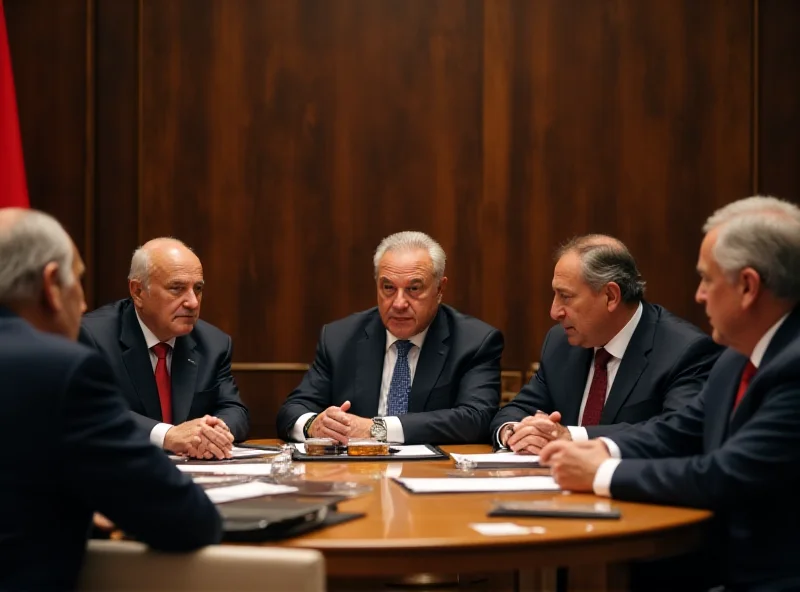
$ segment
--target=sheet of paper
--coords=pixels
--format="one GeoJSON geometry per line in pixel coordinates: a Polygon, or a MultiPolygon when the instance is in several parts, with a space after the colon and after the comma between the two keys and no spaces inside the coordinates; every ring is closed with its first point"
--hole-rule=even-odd
{"type": "Polygon", "coordinates": [[[266,483],[256,481],[247,483],[223,487],[214,488],[204,490],[213,503],[217,504],[244,499],[259,497],[267,495],[272,495],[296,492],[298,488],[289,486],[266,483]]]}
{"type": "Polygon", "coordinates": [[[537,526],[528,527],[509,522],[499,522],[495,523],[471,523],[469,526],[481,534],[488,536],[502,536],[515,535],[538,534],[545,534],[547,530],[543,527],[537,526]]]}
{"type": "MultiPolygon", "coordinates": [[[[407,445],[391,444],[390,447],[399,451],[393,454],[395,456],[435,456],[437,453],[433,451],[424,445],[407,445]]],[[[292,445],[302,454],[305,454],[305,443],[297,443],[292,445]]]]}
{"type": "Polygon", "coordinates": [[[460,454],[452,453],[451,455],[456,462],[462,459],[467,459],[477,463],[495,463],[522,464],[520,463],[535,465],[539,463],[539,455],[519,454],[512,452],[497,452],[499,453],[477,454],[460,454]]]}
{"type": "Polygon", "coordinates": [[[269,476],[271,473],[271,464],[266,463],[221,464],[180,464],[176,465],[179,470],[183,472],[196,474],[201,473],[208,473],[216,475],[238,475],[261,476],[269,476]]]}
{"type": "Polygon", "coordinates": [[[479,492],[532,491],[559,491],[560,489],[552,477],[548,476],[527,476],[525,477],[493,478],[478,478],[464,477],[442,478],[396,478],[395,480],[414,493],[446,493],[479,492]]]}
{"type": "Polygon", "coordinates": [[[233,458],[237,459],[240,458],[245,458],[263,456],[267,454],[273,455],[275,453],[258,449],[244,448],[233,446],[232,453],[233,458]]]}

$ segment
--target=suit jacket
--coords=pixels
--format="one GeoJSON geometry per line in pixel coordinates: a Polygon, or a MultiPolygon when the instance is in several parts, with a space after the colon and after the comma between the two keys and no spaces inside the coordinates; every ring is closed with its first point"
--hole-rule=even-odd
{"type": "MultiPolygon", "coordinates": [[[[459,443],[484,441],[488,436],[489,424],[498,407],[500,392],[500,360],[504,344],[502,335],[498,330],[479,320],[462,314],[447,305],[441,305],[431,324],[420,352],[409,398],[408,413],[399,417],[406,443],[459,443]]],[[[323,326],[313,365],[279,410],[277,424],[279,436],[288,440],[292,428],[301,415],[308,412],[318,413],[332,405],[340,405],[347,400],[351,401],[350,413],[369,418],[377,416],[386,346],[386,331],[376,307],[323,326]]]]}
{"type": "MultiPolygon", "coordinates": [[[[617,432],[629,425],[645,421],[663,412],[682,408],[700,392],[711,368],[722,350],[710,337],[691,324],[676,317],[660,306],[642,302],[643,312],[622,359],[601,415],[600,425],[585,427],[590,438],[617,432]]],[[[547,334],[542,350],[539,370],[517,396],[498,413],[492,424],[493,436],[504,423],[520,421],[538,410],[548,413],[560,411],[563,425],[578,425],[580,408],[590,367],[593,359],[593,349],[570,345],[563,329],[556,325],[547,334]]]]}
{"type": "Polygon", "coordinates": [[[151,445],[148,436],[131,419],[107,362],[95,351],[60,337],[38,331],[6,309],[0,307],[0,429],[11,448],[0,457],[0,503],[4,509],[0,514],[0,590],[67,590],[75,587],[94,510],[103,513],[125,532],[160,550],[189,550],[219,541],[221,534],[220,516],[204,492],[178,471],[164,453],[151,445]]]}
{"type": "MultiPolygon", "coordinates": [[[[227,424],[237,441],[246,439],[249,428],[249,414],[239,395],[238,388],[231,372],[232,342],[228,335],[206,322],[199,320],[192,332],[176,339],[171,366],[173,423],[177,424],[206,415],[216,416],[227,424]]],[[[132,300],[125,299],[102,307],[84,316],[80,336],[80,341],[102,352],[110,363],[136,421],[149,433],[162,419],[157,386],[145,339],[138,321],[132,300]]]]}
{"type": "Polygon", "coordinates": [[[800,536],[800,507],[796,501],[800,485],[800,306],[793,311],[773,337],[743,399],[733,412],[734,399],[747,358],[733,350],[727,350],[716,363],[701,394],[680,410],[613,437],[624,459],[615,470],[611,484],[612,496],[620,499],[713,509],[720,528],[715,548],[725,561],[723,566],[728,582],[737,589],[800,590],[800,536]]]}

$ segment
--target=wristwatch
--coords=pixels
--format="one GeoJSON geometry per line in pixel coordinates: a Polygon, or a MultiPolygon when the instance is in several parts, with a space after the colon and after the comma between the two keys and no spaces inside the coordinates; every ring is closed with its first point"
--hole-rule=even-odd
{"type": "Polygon", "coordinates": [[[372,418],[373,423],[370,429],[370,435],[372,438],[381,442],[386,442],[388,437],[388,432],[385,420],[381,416],[372,418]]]}

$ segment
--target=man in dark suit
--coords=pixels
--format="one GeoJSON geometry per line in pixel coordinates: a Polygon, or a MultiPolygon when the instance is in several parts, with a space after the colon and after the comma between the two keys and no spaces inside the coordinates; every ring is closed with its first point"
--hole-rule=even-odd
{"type": "Polygon", "coordinates": [[[697,266],[701,278],[695,299],[705,305],[715,341],[728,347],[713,368],[703,391],[687,406],[634,429],[584,443],[553,442],[542,450],[542,461],[552,466],[553,476],[565,490],[590,491],[619,499],[712,509],[719,527],[711,547],[722,560],[722,577],[731,590],[767,591],[800,590],[800,537],[800,509],[796,501],[800,478],[800,261],[800,208],[773,198],[755,197],[737,201],[715,212],[706,223],[697,266]]]}
{"type": "Polygon", "coordinates": [[[373,261],[377,286],[378,307],[352,315],[323,327],[313,365],[279,410],[277,421],[279,436],[301,442],[307,437],[330,437],[346,443],[349,438],[371,437],[401,443],[437,443],[478,442],[487,438],[490,421],[499,405],[500,359],[503,348],[502,333],[488,325],[440,303],[447,279],[444,275],[445,252],[431,237],[419,232],[400,232],[384,239],[376,251],[373,261]]]}
{"type": "Polygon", "coordinates": [[[550,316],[560,324],[550,329],[544,341],[539,370],[516,397],[497,414],[491,428],[493,443],[523,453],[537,454],[546,443],[556,438],[581,441],[620,430],[671,410],[680,409],[699,393],[710,369],[721,349],[698,328],[643,300],[644,286],[632,255],[620,240],[602,235],[588,235],[573,239],[557,251],[553,282],[554,298],[550,316]]]}
{"type": "Polygon", "coordinates": [[[249,417],[231,372],[232,343],[230,337],[215,327],[199,319],[204,281],[202,266],[197,256],[179,240],[159,237],[150,241],[134,252],[128,281],[131,297],[102,307],[84,316],[80,338],[82,342],[101,351],[108,359],[122,387],[134,418],[149,434],[153,444],[179,454],[209,458],[230,458],[233,441],[245,440],[249,427],[249,417]],[[201,425],[213,426],[219,437],[206,439],[201,425]]]}
{"type": "Polygon", "coordinates": [[[0,564],[0,590],[73,590],[83,557],[93,511],[101,512],[127,533],[157,549],[176,551],[193,549],[221,540],[220,516],[204,492],[174,467],[167,457],[150,444],[146,435],[131,419],[106,361],[97,353],[75,342],[85,305],[81,281],[84,265],[69,236],[53,218],[39,212],[7,208],[0,211],[0,429],[8,441],[23,444],[0,459],[0,564]]]}

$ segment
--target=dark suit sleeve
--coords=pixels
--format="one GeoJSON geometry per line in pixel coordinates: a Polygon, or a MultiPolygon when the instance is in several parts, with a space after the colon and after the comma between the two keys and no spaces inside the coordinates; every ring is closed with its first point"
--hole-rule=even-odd
{"type": "MultiPolygon", "coordinates": [[[[128,409],[128,412],[137,425],[149,435],[153,428],[161,422],[140,414],[128,409]]],[[[100,348],[90,330],[84,325],[82,325],[79,334],[79,341],[98,352],[102,353],[102,348],[100,348]]],[[[123,403],[126,405],[123,397],[123,403]]]]}
{"type": "MultiPolygon", "coordinates": [[[[719,448],[708,454],[653,460],[623,460],[614,472],[611,484],[612,497],[622,499],[721,510],[744,502],[768,503],[771,496],[780,491],[793,491],[798,483],[797,468],[800,464],[800,406],[797,402],[800,397],[800,387],[796,383],[779,386],[767,395],[757,412],[719,448]]],[[[623,459],[642,445],[624,440],[623,459]]],[[[725,418],[709,418],[710,421],[725,421],[725,418]]],[[[671,438],[679,438],[681,434],[671,434],[671,438]]],[[[693,430],[694,425],[684,424],[693,430]]],[[[654,437],[664,438],[663,434],[654,437]]]]}
{"type": "Polygon", "coordinates": [[[538,409],[548,414],[556,410],[548,386],[546,375],[547,350],[550,333],[548,333],[542,348],[542,353],[539,368],[531,379],[514,398],[497,413],[491,424],[490,435],[491,444],[495,445],[497,432],[504,423],[511,422],[518,422],[528,416],[534,415],[538,409]]]}
{"type": "Polygon", "coordinates": [[[311,367],[304,376],[299,386],[291,392],[279,410],[276,421],[279,437],[285,440],[290,440],[290,432],[301,415],[311,412],[320,413],[331,405],[332,395],[331,366],[325,342],[327,328],[323,326],[317,346],[315,359],[311,367]]]}
{"type": "Polygon", "coordinates": [[[63,402],[63,446],[55,452],[60,457],[57,465],[71,493],[89,508],[105,515],[126,533],[157,549],[164,550],[189,550],[219,542],[221,535],[221,522],[215,507],[202,490],[176,469],[164,453],[150,444],[147,435],[137,427],[126,412],[122,397],[113,381],[110,369],[98,354],[91,354],[72,371],[63,402]]]}
{"type": "Polygon", "coordinates": [[[494,328],[485,338],[469,363],[469,367],[461,377],[458,387],[458,393],[452,408],[400,415],[399,419],[402,424],[405,444],[421,443],[484,442],[488,439],[490,423],[498,408],[500,395],[500,361],[504,345],[503,335],[494,328]]]}
{"type": "MultiPolygon", "coordinates": [[[[710,372],[717,360],[723,349],[710,338],[704,335],[695,340],[690,346],[684,349],[669,372],[664,382],[658,387],[663,395],[663,406],[662,413],[681,410],[692,402],[702,390],[710,372]]],[[[586,430],[589,438],[596,438],[602,436],[609,436],[630,428],[634,424],[624,423],[618,423],[609,425],[586,426],[586,430]]],[[[651,355],[659,355],[654,350],[651,355]]]]}
{"type": "Polygon", "coordinates": [[[218,362],[217,371],[217,383],[219,387],[219,392],[213,415],[223,420],[230,430],[237,442],[246,440],[249,430],[249,411],[242,401],[239,394],[239,390],[231,371],[232,349],[232,340],[228,336],[224,354],[218,362]]]}

